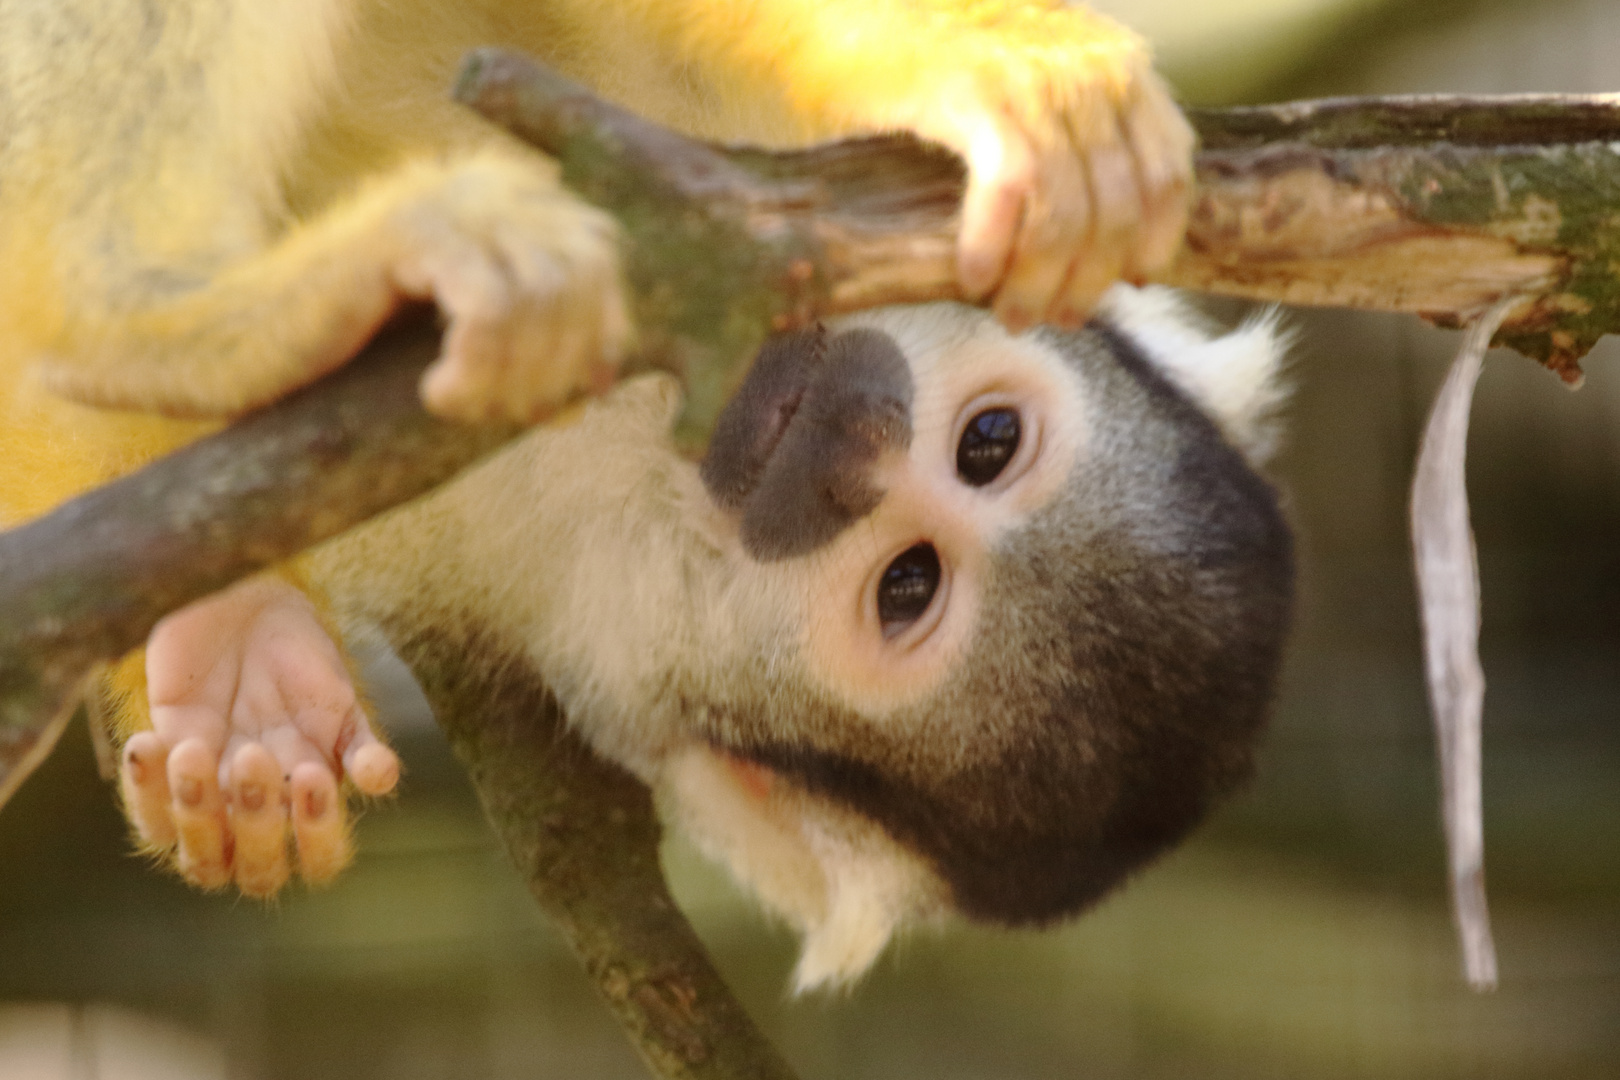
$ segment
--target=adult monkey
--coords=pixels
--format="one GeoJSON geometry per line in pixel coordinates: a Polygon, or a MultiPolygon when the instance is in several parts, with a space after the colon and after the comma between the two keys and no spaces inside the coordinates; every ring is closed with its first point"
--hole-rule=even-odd
{"type": "MultiPolygon", "coordinates": [[[[959,252],[962,282],[1014,330],[1042,320],[1075,327],[1113,278],[1146,274],[1172,256],[1184,222],[1191,138],[1134,36],[1086,11],[1040,0],[543,0],[446,4],[424,0],[179,0],[163,5],[105,0],[23,0],[0,21],[0,105],[8,137],[0,151],[0,410],[0,522],[22,521],[343,363],[402,301],[432,298],[449,319],[443,356],[422,383],[427,406],[450,416],[542,418],[583,387],[604,386],[629,336],[610,222],[559,188],[551,165],[443,100],[443,88],[465,48],[495,42],[524,48],[630,108],[694,134],[777,144],[903,126],[958,150],[971,167],[959,252]]],[[[347,859],[339,776],[372,793],[392,787],[398,765],[358,706],[346,666],[295,568],[236,587],[167,619],[117,678],[125,719],[124,793],[138,830],[194,883],[268,895],[287,880],[286,830],[295,835],[298,871],[311,880],[329,879],[347,859]]]]}

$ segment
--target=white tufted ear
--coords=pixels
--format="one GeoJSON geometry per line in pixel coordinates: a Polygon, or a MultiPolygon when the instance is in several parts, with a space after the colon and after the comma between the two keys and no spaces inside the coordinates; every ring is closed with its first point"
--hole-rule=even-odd
{"type": "Polygon", "coordinates": [[[1097,313],[1132,339],[1155,364],[1215,419],[1230,440],[1254,463],[1263,464],[1275,450],[1279,433],[1275,415],[1289,392],[1280,374],[1294,334],[1285,328],[1275,307],[1260,313],[1235,330],[1218,337],[1206,318],[1191,308],[1176,291],[1163,287],[1134,288],[1122,285],[1109,290],[1097,313]]]}

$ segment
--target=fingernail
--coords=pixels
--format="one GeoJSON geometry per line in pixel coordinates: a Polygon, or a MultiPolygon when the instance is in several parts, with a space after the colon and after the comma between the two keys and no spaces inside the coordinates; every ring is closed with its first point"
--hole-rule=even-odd
{"type": "Polygon", "coordinates": [[[149,771],[145,762],[133,751],[127,751],[125,759],[125,766],[127,775],[130,781],[137,785],[145,784],[149,771]]]}
{"type": "Polygon", "coordinates": [[[328,803],[324,792],[318,791],[310,791],[305,794],[304,803],[304,817],[312,819],[319,818],[325,815],[328,807],[328,803]]]}
{"type": "Polygon", "coordinates": [[[194,777],[183,777],[180,781],[178,788],[178,797],[183,804],[193,807],[199,805],[203,798],[204,790],[202,782],[194,777]]]}
{"type": "Polygon", "coordinates": [[[606,363],[599,362],[591,364],[587,376],[587,392],[594,396],[600,396],[608,392],[615,384],[618,374],[618,366],[606,363]]]}
{"type": "Polygon", "coordinates": [[[265,792],[262,786],[255,784],[244,784],[237,790],[241,807],[246,811],[253,812],[260,810],[265,804],[265,792]]]}
{"type": "Polygon", "coordinates": [[[1000,312],[999,316],[1004,325],[1015,334],[1019,334],[1025,331],[1032,323],[1032,317],[1025,307],[1015,304],[1009,306],[1000,312]]]}
{"type": "Polygon", "coordinates": [[[989,294],[996,284],[996,277],[988,267],[975,267],[970,270],[965,268],[959,272],[959,280],[965,299],[974,302],[982,301],[989,294]]]}

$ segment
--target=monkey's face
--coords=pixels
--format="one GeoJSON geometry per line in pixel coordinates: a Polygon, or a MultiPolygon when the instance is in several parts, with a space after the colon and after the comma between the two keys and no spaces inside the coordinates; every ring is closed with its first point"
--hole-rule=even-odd
{"type": "Polygon", "coordinates": [[[1271,491],[1211,420],[1122,334],[1101,324],[1079,334],[1010,336],[977,312],[937,305],[868,313],[825,331],[777,339],[764,352],[718,427],[701,475],[740,544],[742,590],[792,614],[797,637],[727,650],[684,697],[697,748],[672,760],[663,787],[693,832],[807,931],[801,984],[846,977],[865,968],[900,919],[951,910],[1002,923],[1044,922],[1077,911],[1180,836],[1246,773],[1277,665],[1290,595],[1290,543],[1271,491]]]}
{"type": "Polygon", "coordinates": [[[850,319],[831,333],[821,330],[781,336],[768,344],[719,425],[703,468],[705,485],[736,522],[739,542],[771,588],[797,609],[804,636],[799,661],[812,681],[853,709],[891,713],[933,695],[970,645],[995,548],[1054,498],[1086,444],[1084,396],[1077,370],[1053,362],[1050,350],[1030,339],[1012,339],[973,312],[939,306],[850,319]]]}

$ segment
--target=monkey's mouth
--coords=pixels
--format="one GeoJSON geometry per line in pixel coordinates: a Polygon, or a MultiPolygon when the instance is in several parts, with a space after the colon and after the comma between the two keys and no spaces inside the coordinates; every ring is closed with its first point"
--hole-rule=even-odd
{"type": "Polygon", "coordinates": [[[701,467],[701,477],[712,498],[727,510],[740,511],[760,482],[799,410],[809,389],[809,372],[801,371],[796,381],[771,386],[768,392],[750,396],[746,402],[741,395],[722,414],[701,467]]]}
{"type": "Polygon", "coordinates": [[[781,442],[800,406],[808,389],[808,385],[799,385],[781,397],[768,412],[760,428],[758,456],[762,464],[767,463],[781,442]]]}
{"type": "Polygon", "coordinates": [[[909,448],[912,432],[910,413],[913,392],[909,365],[895,340],[876,330],[857,328],[830,335],[820,329],[774,337],[762,348],[739,391],[720,416],[700,473],[708,491],[722,509],[741,513],[740,536],[748,555],[761,562],[805,555],[821,547],[878,506],[884,494],[871,479],[883,453],[909,448]]]}
{"type": "Polygon", "coordinates": [[[701,468],[701,477],[712,498],[724,509],[739,511],[762,482],[771,461],[785,439],[813,383],[824,368],[827,345],[827,332],[819,325],[810,330],[773,336],[760,348],[741,386],[719,416],[701,468]]]}

